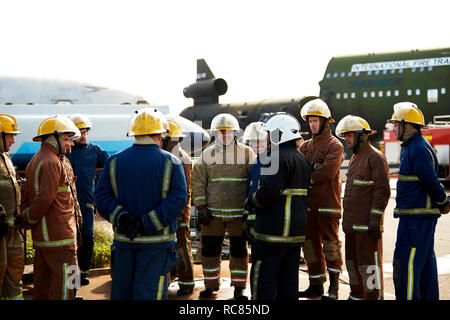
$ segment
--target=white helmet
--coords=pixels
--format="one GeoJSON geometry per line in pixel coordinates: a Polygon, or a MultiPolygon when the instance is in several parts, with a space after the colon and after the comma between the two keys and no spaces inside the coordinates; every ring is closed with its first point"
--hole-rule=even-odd
{"type": "Polygon", "coordinates": [[[251,122],[246,128],[243,135],[243,141],[246,142],[252,140],[266,140],[267,136],[267,131],[264,131],[263,128],[264,123],[262,122],[251,122]]]}
{"type": "Polygon", "coordinates": [[[212,119],[210,131],[229,130],[239,131],[240,129],[238,120],[232,115],[227,113],[222,113],[217,115],[212,119]]]}
{"type": "Polygon", "coordinates": [[[301,116],[306,122],[308,116],[313,116],[326,118],[331,123],[336,122],[332,119],[331,114],[328,106],[323,100],[319,99],[315,99],[308,102],[302,107],[301,112],[301,116]]]}
{"type": "Polygon", "coordinates": [[[373,134],[378,131],[371,129],[369,123],[364,119],[358,116],[351,115],[347,115],[338,122],[336,129],[336,135],[341,138],[344,138],[344,133],[349,132],[366,133],[369,135],[373,134]]]}
{"type": "Polygon", "coordinates": [[[271,143],[277,145],[288,141],[295,140],[302,138],[300,133],[301,129],[300,125],[297,119],[293,115],[286,113],[281,113],[273,116],[269,118],[263,126],[263,130],[265,130],[269,132],[270,139],[271,143]]]}

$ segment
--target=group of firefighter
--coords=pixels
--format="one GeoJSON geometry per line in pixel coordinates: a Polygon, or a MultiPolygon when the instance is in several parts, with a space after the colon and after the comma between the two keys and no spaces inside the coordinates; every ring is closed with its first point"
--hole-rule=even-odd
{"type": "MultiPolygon", "coordinates": [[[[195,287],[189,227],[191,204],[196,208],[200,232],[200,252],[205,289],[199,293],[200,298],[212,297],[220,289],[222,247],[225,236],[229,236],[229,271],[236,301],[249,299],[244,293],[249,277],[252,300],[296,300],[302,297],[319,297],[323,300],[338,300],[339,280],[343,263],[339,230],[341,215],[345,242],[345,259],[352,300],[384,298],[382,238],[384,213],[390,197],[389,169],[385,156],[369,143],[369,136],[375,132],[364,118],[353,115],[344,116],[336,126],[335,133],[353,153],[349,163],[342,205],[340,171],[344,159],[343,144],[331,133],[330,124],[334,122],[327,104],[319,98],[306,103],[301,110],[301,116],[308,124],[313,138],[303,141],[299,121],[289,113],[276,113],[265,121],[251,123],[245,129],[242,143],[238,142],[239,122],[232,114],[220,113],[213,118],[209,129],[215,140],[194,163],[179,143],[185,136],[177,122],[168,119],[156,108],[144,108],[131,115],[127,135],[135,138],[132,146],[112,155],[86,140],[93,123],[84,115],[49,117],[40,124],[33,141],[41,142],[41,148],[28,163],[24,178],[18,177],[8,152],[16,135],[21,133],[14,115],[0,114],[0,299],[23,300],[21,281],[24,269],[23,236],[25,230],[31,229],[34,250],[34,299],[76,299],[77,285],[72,286],[74,269],[81,285],[88,285],[94,241],[94,209],[113,225],[114,237],[111,264],[112,277],[111,299],[166,299],[171,276],[178,277],[178,296],[191,296],[195,287]],[[299,268],[302,248],[308,269],[309,287],[299,293],[299,268]],[[96,170],[99,166],[103,168],[95,185],[96,170]],[[328,273],[328,293],[323,292],[328,273]],[[248,275],[249,256],[251,260],[251,269],[248,275]]],[[[393,260],[393,276],[396,298],[400,300],[439,299],[437,266],[434,250],[434,235],[438,217],[450,211],[449,199],[438,179],[438,162],[434,151],[420,133],[426,122],[419,108],[412,102],[395,103],[391,119],[396,137],[401,143],[401,158],[394,215],[399,221],[393,260]]]]}

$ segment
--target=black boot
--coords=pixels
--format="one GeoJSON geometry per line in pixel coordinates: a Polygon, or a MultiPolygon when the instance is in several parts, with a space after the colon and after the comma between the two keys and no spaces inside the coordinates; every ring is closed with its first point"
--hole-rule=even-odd
{"type": "Polygon", "coordinates": [[[298,296],[300,298],[307,298],[318,297],[322,296],[324,292],[323,285],[322,283],[310,283],[309,287],[304,291],[299,291],[298,296]]]}
{"type": "Polygon", "coordinates": [[[328,293],[327,294],[322,296],[321,300],[336,300],[338,299],[339,281],[339,277],[340,273],[333,272],[329,272],[329,280],[330,284],[329,286],[328,293]]]}
{"type": "Polygon", "coordinates": [[[86,272],[81,272],[80,282],[81,286],[85,286],[89,284],[90,282],[88,277],[88,273],[86,272]]]}
{"type": "Polygon", "coordinates": [[[202,298],[207,298],[212,296],[214,291],[218,291],[220,289],[218,288],[206,288],[206,289],[200,292],[199,297],[202,298]]]}
{"type": "Polygon", "coordinates": [[[248,300],[248,297],[244,295],[243,290],[244,292],[244,288],[242,287],[235,287],[234,292],[234,299],[237,300],[248,300]]]}
{"type": "Polygon", "coordinates": [[[193,291],[193,287],[189,287],[181,286],[177,292],[177,296],[190,295],[193,291]]]}

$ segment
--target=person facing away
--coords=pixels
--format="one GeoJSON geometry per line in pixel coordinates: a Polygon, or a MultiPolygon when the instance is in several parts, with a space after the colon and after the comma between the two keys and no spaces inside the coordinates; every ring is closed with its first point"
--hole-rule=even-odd
{"type": "Polygon", "coordinates": [[[161,149],[163,136],[168,132],[168,125],[164,115],[156,108],[144,108],[139,110],[131,117],[127,135],[135,138],[134,144],[130,147],[112,155],[106,161],[105,166],[100,176],[94,193],[94,197],[99,213],[113,225],[114,233],[114,259],[112,263],[114,274],[112,281],[111,300],[160,300],[166,298],[169,279],[169,272],[176,262],[177,256],[175,249],[178,216],[182,213],[187,201],[187,194],[185,178],[181,161],[170,153],[161,149]]]}

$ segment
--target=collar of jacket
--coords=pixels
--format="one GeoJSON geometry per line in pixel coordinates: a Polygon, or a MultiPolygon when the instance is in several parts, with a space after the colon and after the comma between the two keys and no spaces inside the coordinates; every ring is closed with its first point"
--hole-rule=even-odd
{"type": "MultiPolygon", "coordinates": [[[[48,143],[44,141],[44,142],[41,143],[41,150],[46,151],[48,151],[53,153],[58,156],[60,156],[57,151],[55,147],[48,143]]],[[[62,153],[61,155],[63,155],[62,153]]]]}
{"type": "Polygon", "coordinates": [[[321,133],[317,135],[313,135],[313,141],[318,141],[331,138],[332,133],[331,135],[331,130],[328,128],[324,128],[322,132],[321,133]]]}
{"type": "Polygon", "coordinates": [[[238,144],[235,138],[234,141],[235,142],[228,144],[230,145],[224,145],[217,140],[217,142],[215,144],[215,150],[219,152],[226,152],[235,148],[238,147],[238,144]]]}
{"type": "Polygon", "coordinates": [[[421,137],[423,132],[419,131],[413,135],[407,140],[401,143],[401,147],[405,147],[411,143],[412,141],[416,139],[420,136],[421,137]]]}
{"type": "Polygon", "coordinates": [[[356,154],[355,152],[354,155],[357,156],[363,154],[366,152],[370,145],[370,141],[368,141],[364,144],[366,145],[362,145],[360,143],[360,147],[359,149],[356,154]],[[361,147],[362,146],[362,149],[361,147]]]}

